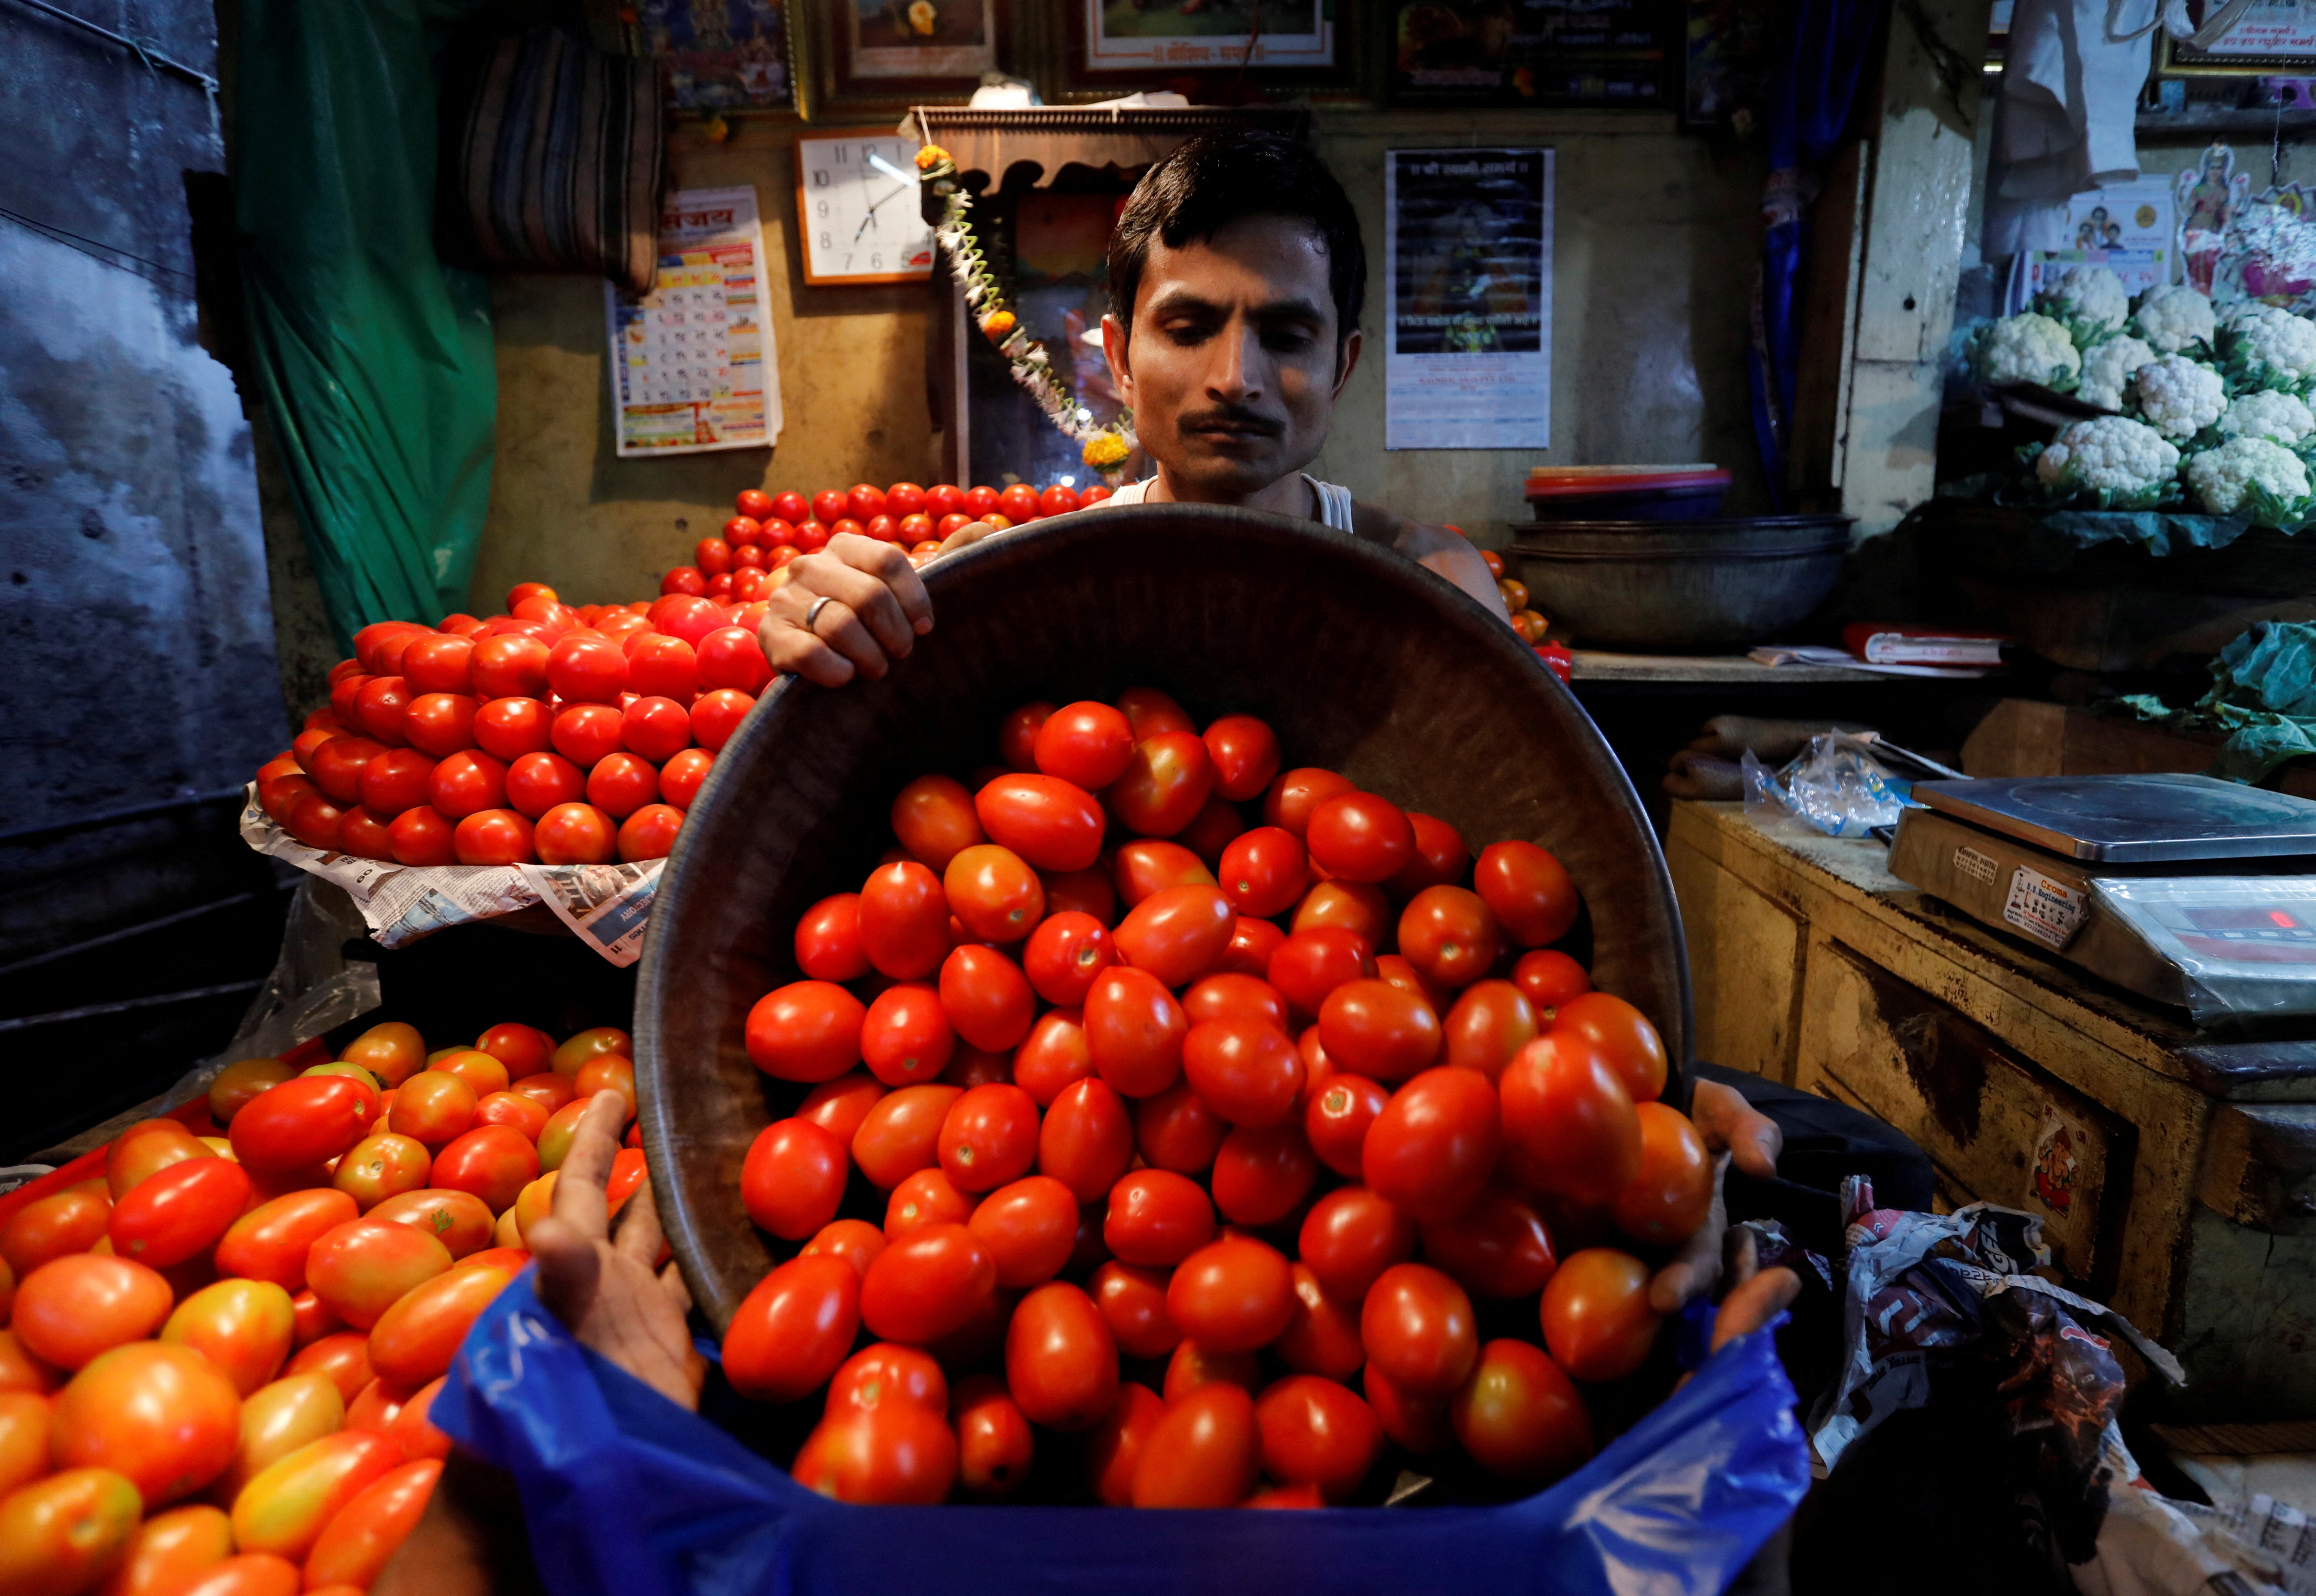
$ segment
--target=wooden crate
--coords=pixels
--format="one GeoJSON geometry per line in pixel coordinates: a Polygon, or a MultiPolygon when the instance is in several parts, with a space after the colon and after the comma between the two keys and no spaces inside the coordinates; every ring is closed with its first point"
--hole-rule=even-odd
{"type": "Polygon", "coordinates": [[[1991,930],[1888,876],[1878,843],[1766,833],[1745,820],[1741,805],[1675,802],[1666,847],[1691,955],[1700,1059],[1756,1072],[1862,1108],[1904,1130],[1932,1159],[1942,1205],[1987,1201],[2040,1215],[2062,1267],[2083,1291],[2115,1307],[2180,1354],[2192,1380],[2171,1411],[2207,1418],[2316,1417],[2316,1042],[2215,1041],[2026,944],[1991,930]]]}

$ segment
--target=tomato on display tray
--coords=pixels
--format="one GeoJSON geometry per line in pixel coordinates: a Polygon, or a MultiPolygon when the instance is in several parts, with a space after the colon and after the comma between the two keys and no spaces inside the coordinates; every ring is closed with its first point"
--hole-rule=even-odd
{"type": "Polygon", "coordinates": [[[240,1441],[240,1395],[228,1379],[195,1349],[149,1342],[139,1342],[117,1347],[89,1362],[53,1400],[49,1440],[54,1464],[63,1469],[107,1468],[127,1477],[149,1510],[209,1485],[231,1462],[240,1441]]]}
{"type": "Polygon", "coordinates": [[[1160,1169],[1145,1169],[1128,1173],[1111,1190],[1103,1223],[1103,1239],[1109,1251],[1121,1262],[1149,1267],[1172,1267],[1208,1243],[1216,1232],[1214,1206],[1205,1190],[1181,1175],[1160,1169]]]}
{"type": "Polygon", "coordinates": [[[1123,1099],[1105,1082],[1083,1077],[1056,1092],[1037,1130],[1037,1167],[1070,1193],[1075,1202],[1091,1203],[1107,1196],[1130,1164],[1135,1148],[1135,1130],[1123,1099]]]}
{"type": "Polygon", "coordinates": [[[1589,1413],[1570,1378],[1552,1358],[1530,1343],[1507,1338],[1490,1341],[1482,1348],[1471,1375],[1450,1401],[1449,1417],[1457,1441],[1485,1469],[1522,1485],[1542,1485],[1572,1471],[1591,1457],[1595,1440],[1589,1413]]]}
{"type": "Polygon", "coordinates": [[[1564,1260],[1544,1289],[1540,1308],[1545,1343],[1556,1364],[1575,1379],[1590,1381],[1614,1380],[1637,1369],[1653,1348],[1660,1318],[1649,1305],[1649,1270],[1638,1258],[1616,1249],[1598,1247],[1581,1250],[1564,1260]]]}
{"type": "Polygon", "coordinates": [[[1135,1148],[1152,1167],[1190,1175],[1201,1175],[1211,1168],[1231,1127],[1185,1079],[1134,1104],[1135,1148]]]}
{"type": "Polygon", "coordinates": [[[1615,1068],[1635,1103],[1650,1103],[1661,1095],[1669,1072],[1664,1047],[1652,1024],[1630,1004],[1608,993],[1586,992],[1566,998],[1558,1004],[1551,1029],[1579,1039],[1598,1049],[1615,1068]]]}
{"type": "Polygon", "coordinates": [[[1227,1381],[1204,1385],[1166,1404],[1142,1444],[1135,1467],[1131,1500],[1136,1507],[1234,1507],[1249,1494],[1257,1477],[1260,1459],[1260,1432],[1252,1396],[1242,1388],[1227,1381]]]}
{"type": "Polygon", "coordinates": [[[660,794],[664,802],[680,812],[688,811],[713,764],[714,752],[706,749],[688,748],[672,756],[660,772],[660,794]]]}
{"type": "Polygon", "coordinates": [[[1140,836],[1169,837],[1189,826],[1207,803],[1214,780],[1213,763],[1204,742],[1193,731],[1167,731],[1146,736],[1136,744],[1127,767],[1106,794],[1121,824],[1140,836]]]}

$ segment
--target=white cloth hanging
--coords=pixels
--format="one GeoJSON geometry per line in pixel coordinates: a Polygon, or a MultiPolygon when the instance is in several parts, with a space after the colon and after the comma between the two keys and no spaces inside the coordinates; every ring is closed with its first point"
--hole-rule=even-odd
{"type": "Polygon", "coordinates": [[[2018,0],[1998,99],[1994,144],[1989,175],[1981,255],[1991,260],[2026,250],[2065,248],[2066,202],[2072,195],[2138,177],[2134,129],[2137,99],[2152,65],[2150,35],[2160,22],[2185,24],[2184,6],[2151,0],[2018,0]]]}

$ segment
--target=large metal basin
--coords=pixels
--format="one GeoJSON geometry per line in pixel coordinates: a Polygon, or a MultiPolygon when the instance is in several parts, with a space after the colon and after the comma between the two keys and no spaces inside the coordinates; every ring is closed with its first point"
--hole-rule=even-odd
{"type": "Polygon", "coordinates": [[[1850,518],[1837,515],[1718,519],[1674,523],[1608,520],[1509,524],[1514,538],[1510,554],[1537,608],[1560,630],[1585,646],[1650,652],[1738,648],[1786,640],[1780,634],[1808,616],[1833,589],[1848,550],[1850,518]]]}
{"type": "Polygon", "coordinates": [[[758,996],[796,977],[790,930],[803,909],[827,892],[857,889],[889,840],[888,805],[901,785],[929,769],[965,775],[992,760],[998,720],[1021,702],[1111,696],[1132,684],[1160,686],[1201,716],[1237,708],[1266,717],[1279,732],[1290,764],[1329,765],[1408,807],[1450,820],[1473,841],[1532,838],[1563,859],[1588,904],[1590,958],[1597,984],[1635,1001],[1660,1028],[1677,1069],[1690,1056],[1690,993],[1678,909],[1659,848],[1630,783],[1582,709],[1499,617],[1402,557],[1302,521],[1256,513],[1164,504],[1093,510],[1047,522],[940,561],[927,572],[940,625],[886,680],[826,691],[791,678],[764,698],[724,751],[694,803],[658,889],[635,1009],[641,1123],[658,1203],[686,1281],[720,1329],[774,1257],[739,1202],[738,1173],[753,1137],[802,1094],[761,1075],[744,1055],[744,1018],[758,996]]]}

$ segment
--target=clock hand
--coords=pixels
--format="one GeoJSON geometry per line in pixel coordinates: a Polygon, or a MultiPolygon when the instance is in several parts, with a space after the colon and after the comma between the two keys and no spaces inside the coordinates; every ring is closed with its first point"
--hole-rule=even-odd
{"type": "Polygon", "coordinates": [[[868,163],[895,181],[912,187],[915,186],[918,180],[902,171],[886,160],[882,155],[872,149],[867,156],[868,163]]]}

